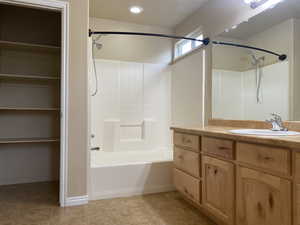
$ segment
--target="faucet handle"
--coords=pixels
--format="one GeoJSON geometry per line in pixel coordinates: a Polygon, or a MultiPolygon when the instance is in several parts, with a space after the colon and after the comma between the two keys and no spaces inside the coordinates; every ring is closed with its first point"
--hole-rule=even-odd
{"type": "Polygon", "coordinates": [[[272,115],[274,119],[276,121],[282,122],[282,117],[278,114],[274,113],[271,113],[271,117],[272,115]]]}
{"type": "Polygon", "coordinates": [[[271,116],[274,117],[269,120],[267,120],[265,121],[272,124],[272,130],[275,131],[287,131],[288,129],[284,127],[283,123],[282,118],[281,116],[275,113],[272,113],[271,116]]]}

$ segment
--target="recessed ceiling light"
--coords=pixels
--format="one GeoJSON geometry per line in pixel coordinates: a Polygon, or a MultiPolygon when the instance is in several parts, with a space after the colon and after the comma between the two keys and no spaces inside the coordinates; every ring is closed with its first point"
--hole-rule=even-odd
{"type": "Polygon", "coordinates": [[[139,6],[133,6],[129,8],[130,12],[134,14],[140,14],[143,10],[143,8],[139,6]]]}

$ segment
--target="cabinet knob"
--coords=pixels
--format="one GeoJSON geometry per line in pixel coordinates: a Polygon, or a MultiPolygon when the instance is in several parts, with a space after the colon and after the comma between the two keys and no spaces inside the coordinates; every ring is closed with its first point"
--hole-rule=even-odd
{"type": "Polygon", "coordinates": [[[221,150],[231,150],[228,148],[223,146],[219,146],[218,149],[221,150]]]}
{"type": "Polygon", "coordinates": [[[271,210],[274,206],[274,199],[272,193],[270,193],[269,196],[269,203],[271,210]]]}
{"type": "Polygon", "coordinates": [[[214,171],[215,176],[218,172],[218,170],[216,168],[214,171]]]}

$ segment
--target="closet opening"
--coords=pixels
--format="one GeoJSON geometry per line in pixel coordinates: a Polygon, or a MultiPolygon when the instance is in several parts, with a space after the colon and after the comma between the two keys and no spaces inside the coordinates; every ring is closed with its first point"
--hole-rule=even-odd
{"type": "Polygon", "coordinates": [[[34,204],[59,205],[60,189],[60,184],[61,130],[61,100],[62,42],[62,15],[61,11],[12,4],[0,3],[0,125],[0,201],[4,201],[13,207],[18,204],[34,206],[34,204]]]}

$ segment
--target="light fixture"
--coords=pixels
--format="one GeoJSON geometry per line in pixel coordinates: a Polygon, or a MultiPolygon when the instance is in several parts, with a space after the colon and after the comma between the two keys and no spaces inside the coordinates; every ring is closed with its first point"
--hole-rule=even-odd
{"type": "Polygon", "coordinates": [[[129,9],[131,13],[136,14],[140,14],[143,10],[143,8],[139,6],[131,6],[129,9]]]}
{"type": "Polygon", "coordinates": [[[244,0],[245,3],[251,5],[249,6],[253,9],[256,9],[258,7],[263,6],[265,9],[274,7],[277,4],[283,1],[284,0],[244,0]]]}

